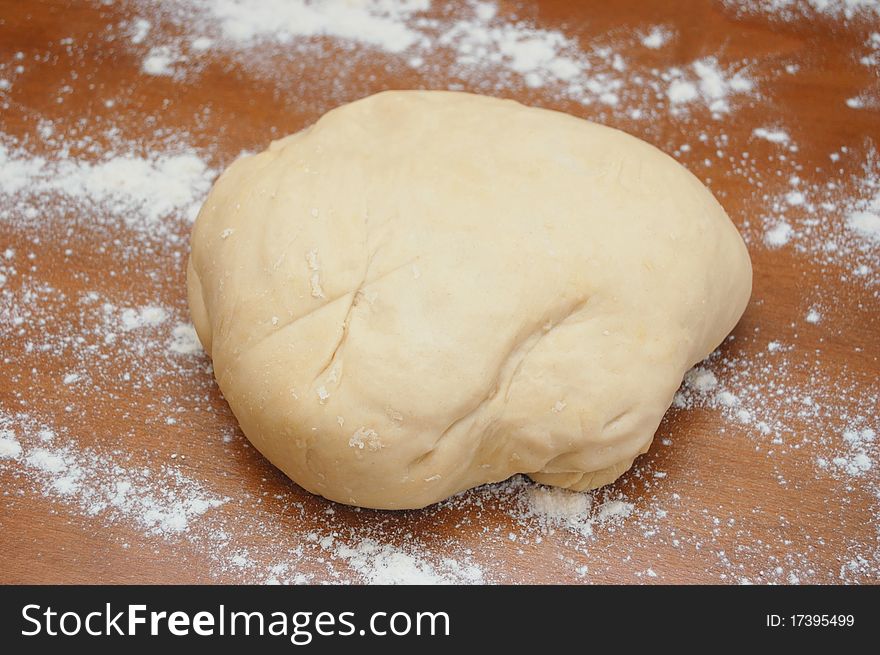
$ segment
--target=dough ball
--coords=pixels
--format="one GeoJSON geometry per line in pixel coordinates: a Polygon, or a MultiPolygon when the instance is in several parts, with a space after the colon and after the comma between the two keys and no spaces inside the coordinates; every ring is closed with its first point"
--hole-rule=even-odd
{"type": "Polygon", "coordinates": [[[475,486],[524,472],[539,482],[582,491],[612,482],[645,452],[686,371],[720,343],[740,318],[751,292],[751,266],[744,243],[717,200],[694,176],[661,151],[627,134],[561,113],[462,92],[385,92],[332,110],[310,128],[272,143],[265,152],[238,160],[216,182],[195,223],[188,273],[189,302],[199,338],[213,360],[216,379],[247,437],[269,460],[305,489],[341,503],[377,508],[420,508],[475,486]]]}

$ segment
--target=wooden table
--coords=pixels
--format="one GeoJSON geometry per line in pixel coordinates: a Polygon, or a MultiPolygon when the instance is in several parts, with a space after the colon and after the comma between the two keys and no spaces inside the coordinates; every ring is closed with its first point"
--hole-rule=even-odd
{"type": "MultiPolygon", "coordinates": [[[[559,109],[626,130],[673,154],[711,187],[747,238],[754,263],[754,298],[732,338],[705,368],[715,375],[715,388],[668,412],[650,452],[627,475],[592,498],[591,537],[528,512],[531,485],[523,480],[489,487],[421,512],[376,512],[343,507],[307,494],[265,462],[243,437],[212,378],[206,356],[168,354],[175,323],[188,320],[184,292],[187,220],[163,219],[164,233],[156,237],[129,229],[111,214],[40,192],[30,219],[7,197],[0,223],[0,254],[10,248],[0,306],[0,425],[24,447],[21,456],[0,460],[0,582],[354,582],[385,579],[375,572],[395,552],[406,569],[450,580],[516,583],[877,582],[880,569],[880,465],[876,441],[880,330],[878,244],[842,226],[853,204],[877,191],[863,180],[878,176],[876,140],[880,133],[878,64],[858,60],[871,55],[870,34],[880,28],[876,13],[851,19],[826,14],[783,18],[706,1],[542,2],[533,6],[502,1],[496,19],[510,23],[513,11],[530,24],[566,33],[584,53],[604,44],[611,50],[592,54],[593,70],[621,80],[618,103],[577,101],[553,85],[529,89],[520,77],[456,72],[447,51],[423,52],[423,66],[401,65],[399,56],[327,38],[309,52],[291,44],[212,49],[173,65],[174,75],[148,75],[140,69],[151,48],[185,39],[186,26],[137,3],[2,0],[0,4],[0,78],[11,82],[1,95],[3,144],[57,161],[60,143],[74,144],[69,156],[92,162],[126,141],[137,155],[192,146],[218,171],[243,150],[261,150],[271,138],[298,130],[337,104],[386,88],[461,86],[559,109]],[[744,69],[755,89],[726,97],[732,107],[716,117],[700,100],[670,112],[668,97],[634,81],[639,75],[667,88],[658,72],[677,66],[693,77],[692,61],[715,56],[722,70],[744,69]],[[156,326],[128,331],[104,327],[101,303],[116,311],[157,304],[171,316],[156,326]],[[783,212],[795,231],[788,242],[771,248],[763,239],[783,212]],[[74,490],[65,492],[62,474],[34,454],[66,456],[74,490]],[[600,521],[602,503],[618,498],[633,505],[629,515],[600,521]],[[127,478],[135,489],[115,510],[107,488],[127,478]],[[669,41],[656,49],[640,43],[654,25],[666,26],[669,41]],[[752,133],[759,128],[783,128],[790,141],[771,142],[752,133]],[[151,503],[162,511],[183,507],[183,527],[171,516],[149,518],[151,503]],[[778,208],[792,188],[805,190],[807,203],[778,208]],[[153,22],[142,43],[132,38],[138,16],[153,22]],[[849,245],[843,254],[821,249],[841,235],[849,245]],[[218,507],[184,507],[192,497],[218,501],[218,507]],[[725,406],[721,388],[739,397],[738,405],[725,406]],[[821,207],[821,193],[846,200],[821,207]],[[624,58],[625,71],[612,63],[614,52],[624,58]],[[811,215],[820,224],[806,235],[811,215]],[[821,319],[804,320],[811,307],[821,319]]],[[[463,8],[435,4],[431,16],[447,16],[463,8]]]]}

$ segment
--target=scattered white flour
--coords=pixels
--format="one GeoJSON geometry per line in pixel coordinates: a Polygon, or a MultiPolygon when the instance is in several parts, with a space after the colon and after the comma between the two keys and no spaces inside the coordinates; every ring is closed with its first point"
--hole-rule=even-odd
{"type": "Polygon", "coordinates": [[[270,40],[285,44],[296,38],[330,37],[374,45],[392,52],[403,52],[423,38],[419,32],[407,26],[407,22],[430,7],[430,0],[405,0],[398,2],[387,0],[363,0],[359,2],[307,2],[303,0],[197,0],[191,3],[197,10],[211,16],[218,23],[224,37],[239,42],[270,40]]]}
{"type": "MultiPolygon", "coordinates": [[[[797,172],[798,165],[787,156],[779,160],[792,171],[783,185],[776,185],[773,194],[756,187],[753,200],[760,203],[765,213],[761,221],[745,223],[744,236],[748,244],[760,241],[769,248],[793,248],[795,252],[809,257],[812,262],[843,280],[874,291],[875,296],[880,297],[880,250],[876,247],[880,239],[880,160],[873,149],[868,149],[860,176],[840,171],[835,174],[823,176],[823,182],[805,186],[797,172]]],[[[843,157],[850,157],[850,150],[844,145],[839,151],[831,153],[830,160],[838,167],[843,157]]]]}
{"type": "Polygon", "coordinates": [[[171,352],[183,355],[193,355],[202,352],[200,341],[193,325],[189,323],[179,323],[172,329],[172,337],[168,347],[171,352]]]}
{"type": "MultiPolygon", "coordinates": [[[[869,470],[876,455],[875,429],[865,423],[876,419],[870,412],[880,401],[880,389],[875,380],[848,387],[843,386],[842,381],[825,378],[816,366],[808,361],[800,365],[778,358],[791,349],[776,341],[767,343],[767,354],[747,359],[735,356],[721,357],[716,354],[707,364],[718,374],[715,384],[709,385],[698,383],[706,368],[693,369],[685,378],[685,384],[676,395],[673,405],[680,408],[709,407],[717,409],[734,421],[753,430],[757,439],[769,438],[771,456],[778,449],[785,453],[788,448],[821,447],[825,453],[816,457],[816,464],[821,469],[829,469],[829,462],[842,472],[855,477],[869,470]],[[852,423],[840,431],[840,441],[828,442],[826,435],[835,430],[834,421],[839,417],[852,423]],[[803,370],[812,371],[804,388],[792,387],[792,380],[797,379],[803,370]],[[865,417],[850,417],[848,407],[852,404],[865,409],[865,417]],[[817,431],[816,441],[811,440],[810,431],[800,427],[807,424],[817,431]]],[[[814,309],[807,317],[808,322],[818,322],[821,317],[814,309]]]]}
{"type": "Polygon", "coordinates": [[[609,499],[594,504],[594,495],[598,492],[573,492],[565,489],[527,484],[520,484],[520,491],[523,501],[519,515],[536,522],[544,530],[553,533],[560,528],[583,537],[594,537],[594,528],[601,526],[606,528],[615,522],[628,518],[633,514],[635,505],[619,498],[609,499]]]}
{"type": "Polygon", "coordinates": [[[801,191],[797,190],[792,190],[785,195],[785,200],[788,205],[794,206],[805,205],[805,196],[801,191]]]}
{"type": "Polygon", "coordinates": [[[671,82],[667,91],[667,95],[669,99],[673,104],[688,103],[697,99],[699,95],[696,85],[692,82],[676,79],[671,82]]]}
{"type": "Polygon", "coordinates": [[[764,14],[770,17],[785,21],[790,21],[822,15],[832,18],[844,19],[848,20],[856,18],[870,19],[880,17],[880,2],[876,0],[723,0],[724,4],[740,13],[757,14],[764,14]]]}
{"type": "Polygon", "coordinates": [[[665,72],[664,77],[668,82],[667,95],[672,105],[686,105],[698,100],[702,101],[716,117],[731,110],[730,99],[733,95],[750,93],[755,85],[742,70],[730,72],[724,70],[715,57],[707,57],[696,61],[688,69],[672,68],[665,72]]]}
{"type": "Polygon", "coordinates": [[[131,42],[134,44],[139,44],[143,42],[147,36],[152,26],[149,20],[139,18],[135,20],[134,19],[131,30],[131,42]]]}
{"type": "Polygon", "coordinates": [[[142,64],[142,69],[144,73],[156,76],[165,76],[172,75],[174,71],[171,66],[181,58],[168,46],[158,46],[149,51],[142,64]]]}
{"type": "Polygon", "coordinates": [[[833,458],[832,463],[851,477],[861,476],[870,470],[874,466],[872,456],[876,456],[875,444],[876,440],[876,432],[871,428],[851,428],[844,431],[842,435],[846,450],[838,456],[833,458]]]}
{"type": "Polygon", "coordinates": [[[593,532],[591,512],[592,504],[592,495],[588,493],[579,493],[557,488],[541,486],[532,486],[526,491],[527,505],[525,509],[526,514],[542,522],[549,527],[566,527],[576,531],[585,536],[590,536],[593,532]]]}
{"type": "Polygon", "coordinates": [[[859,62],[863,65],[870,68],[880,67],[880,32],[873,32],[868,38],[865,45],[867,46],[868,54],[866,54],[859,59],[859,62]]]}
{"type": "Polygon", "coordinates": [[[352,546],[331,542],[333,555],[346,561],[355,571],[361,575],[367,584],[395,584],[399,585],[434,584],[478,584],[483,582],[483,574],[480,568],[471,564],[464,564],[450,558],[445,558],[436,564],[432,564],[419,555],[396,548],[388,544],[382,544],[371,538],[366,538],[352,546]]]}
{"type": "MultiPolygon", "coordinates": [[[[173,60],[185,49],[196,59],[185,61],[194,75],[203,70],[193,44],[200,42],[205,50],[217,50],[238,59],[252,73],[272,77],[279,75],[276,54],[299,54],[297,61],[326,58],[327,41],[351,51],[348,57],[373,57],[376,51],[387,60],[387,66],[414,70],[425,78],[427,87],[461,89],[500,94],[512,86],[548,90],[554,97],[604,109],[625,111],[630,119],[643,120],[657,112],[655,95],[668,92],[672,104],[704,100],[714,114],[729,112],[733,95],[753,93],[755,83],[747,76],[745,61],[723,66],[714,57],[700,59],[686,69],[659,70],[651,68],[634,71],[613,42],[591,42],[589,49],[563,30],[541,28],[529,20],[504,14],[497,3],[485,0],[466,0],[439,18],[429,12],[437,7],[427,0],[313,3],[302,0],[190,0],[183,2],[159,1],[154,8],[184,33],[174,45],[165,40],[158,47],[173,48],[164,59],[173,60]]],[[[647,34],[631,34],[631,44],[659,50],[673,35],[663,26],[653,26],[647,34]]],[[[357,96],[360,81],[350,77],[348,71],[340,68],[338,75],[357,96]]],[[[186,75],[187,66],[175,65],[174,75],[186,75]]],[[[328,97],[328,108],[341,101],[328,97]]],[[[164,73],[170,61],[156,67],[164,73]]]]}
{"type": "Polygon", "coordinates": [[[860,97],[852,97],[845,100],[846,106],[852,109],[864,109],[867,103],[865,99],[860,97]]]}
{"type": "MultiPolygon", "coordinates": [[[[43,493],[76,507],[88,517],[102,517],[109,523],[121,521],[139,526],[148,535],[168,538],[188,530],[191,522],[210,510],[221,506],[229,500],[204,491],[200,485],[177,470],[164,466],[156,470],[145,467],[128,467],[114,455],[100,455],[89,449],[78,449],[73,441],[64,445],[46,445],[45,441],[39,439],[39,444],[25,449],[23,473],[41,485],[43,493]]],[[[32,433],[37,433],[36,425],[28,415],[13,416],[0,414],[0,424],[5,433],[8,425],[16,425],[32,433]]],[[[12,457],[21,457],[22,446],[18,444],[18,450],[12,457]]]]}
{"type": "Polygon", "coordinates": [[[821,315],[817,309],[811,308],[808,312],[805,318],[806,322],[812,324],[818,324],[821,320],[821,315]]]}
{"type": "Polygon", "coordinates": [[[22,449],[20,444],[15,437],[13,432],[10,430],[2,430],[0,433],[0,459],[17,459],[22,454],[22,449]]]}
{"type": "MultiPolygon", "coordinates": [[[[96,207],[110,212],[110,222],[124,224],[150,236],[168,236],[162,232],[169,228],[162,220],[174,215],[187,221],[194,218],[214,176],[200,157],[193,151],[176,154],[156,154],[144,157],[131,154],[107,155],[103,160],[92,162],[67,157],[64,148],[53,159],[32,154],[21,148],[10,149],[6,144],[7,140],[0,135],[0,195],[7,198],[6,207],[0,210],[0,220],[9,219],[14,213],[18,219],[43,224],[52,217],[36,209],[49,196],[58,196],[74,210],[84,207],[96,207]]],[[[106,217],[92,216],[95,224],[99,224],[106,217]]]]}
{"type": "Polygon", "coordinates": [[[163,308],[158,306],[148,305],[138,309],[128,308],[124,309],[121,314],[121,322],[123,330],[133,330],[148,327],[154,327],[164,322],[168,317],[168,312],[163,308]]]}
{"type": "Polygon", "coordinates": [[[753,135],[759,138],[764,139],[772,143],[781,144],[789,143],[790,137],[786,131],[779,129],[757,128],[753,130],[753,135]]]}
{"type": "Polygon", "coordinates": [[[622,500],[612,500],[603,504],[599,509],[597,520],[603,522],[611,520],[621,520],[631,516],[634,507],[633,504],[622,500]]]}
{"type": "Polygon", "coordinates": [[[453,23],[439,38],[438,43],[455,51],[458,66],[463,69],[479,66],[484,62],[494,63],[522,76],[526,85],[535,88],[551,83],[576,81],[589,66],[583,61],[575,43],[560,32],[537,29],[526,25],[497,22],[488,23],[478,11],[472,20],[464,19],[453,23]]]}
{"type": "Polygon", "coordinates": [[[876,243],[880,243],[880,194],[879,192],[865,208],[850,212],[846,219],[846,223],[848,227],[860,236],[876,243]]]}
{"type": "Polygon", "coordinates": [[[190,44],[191,49],[196,52],[201,52],[205,51],[209,49],[213,46],[214,42],[212,39],[205,37],[199,37],[192,40],[190,44]]]}
{"type": "MultiPolygon", "coordinates": [[[[34,450],[28,454],[25,460],[28,465],[43,472],[57,474],[72,468],[65,461],[63,456],[55,452],[40,448],[34,450]]],[[[74,474],[79,475],[79,469],[74,469],[74,474]]]]}
{"type": "MultiPolygon", "coordinates": [[[[874,450],[874,444],[878,434],[871,428],[860,428],[844,430],[842,438],[847,449],[830,461],[833,465],[851,477],[858,477],[870,471],[874,464],[872,457],[874,450]]],[[[820,464],[821,468],[827,468],[827,461],[824,465],[820,464]]]]}
{"type": "Polygon", "coordinates": [[[664,46],[671,38],[671,32],[666,28],[659,26],[654,26],[647,35],[644,36],[641,40],[641,44],[647,48],[652,49],[658,49],[664,46]]]}
{"type": "Polygon", "coordinates": [[[791,239],[793,232],[792,226],[783,220],[777,223],[765,231],[764,236],[764,243],[771,248],[777,248],[783,246],[791,239]]]}
{"type": "Polygon", "coordinates": [[[702,368],[697,367],[690,370],[685,377],[685,383],[701,392],[707,392],[717,387],[717,378],[713,372],[702,368]]]}

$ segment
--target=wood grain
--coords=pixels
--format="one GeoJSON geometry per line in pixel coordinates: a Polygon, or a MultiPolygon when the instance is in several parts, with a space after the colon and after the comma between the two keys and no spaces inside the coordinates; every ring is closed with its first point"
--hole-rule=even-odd
{"type": "MultiPolygon", "coordinates": [[[[791,155],[805,186],[859,179],[880,133],[878,105],[854,111],[844,100],[877,87],[877,69],[857,63],[877,18],[847,23],[825,16],[782,21],[704,1],[631,0],[616,2],[501,3],[501,8],[549,29],[562,29],[582,45],[614,41],[634,74],[716,55],[722,63],[748,61],[748,71],[760,87],[719,120],[697,107],[684,119],[659,109],[645,121],[596,103],[585,105],[518,85],[498,93],[614,125],[672,152],[685,142],[694,146],[678,158],[709,186],[750,240],[755,275],[753,299],[732,340],[721,346],[720,358],[759,362],[770,339],[794,346],[785,357],[787,387],[807,390],[818,375],[826,389],[839,383],[840,395],[822,421],[788,416],[784,447],[714,408],[670,409],[651,450],[628,475],[597,495],[597,500],[622,497],[635,505],[633,518],[595,527],[591,539],[527,526],[510,488],[503,486],[419,512],[358,511],[308,495],[265,462],[245,441],[208,370],[205,356],[156,371],[150,384],[119,383],[124,372],[143,378],[130,353],[110,350],[88,391],[59,384],[76,352],[27,349],[53,326],[32,324],[1,334],[0,409],[9,416],[21,411],[49,421],[81,449],[116,457],[130,467],[172,465],[228,502],[211,512],[210,527],[168,538],[152,535],[125,518],[89,517],[73,502],[43,492],[16,463],[0,463],[0,583],[259,582],[273,577],[272,567],[286,561],[289,580],[360,582],[346,559],[314,544],[330,534],[340,544],[368,534],[405,549],[415,544],[431,559],[447,553],[480,566],[487,580],[506,583],[755,582],[841,582],[840,569],[858,554],[869,561],[858,582],[878,582],[878,461],[859,479],[822,472],[816,465],[818,446],[836,438],[854,416],[876,427],[876,405],[867,417],[865,398],[877,398],[880,314],[876,283],[853,281],[848,262],[818,260],[793,247],[769,249],[760,242],[760,215],[769,211],[766,196],[783,194],[792,162],[780,162],[780,148],[751,137],[754,127],[783,125],[800,149],[791,155]],[[659,50],[641,48],[631,34],[662,23],[676,35],[659,50]],[[822,323],[805,324],[802,317],[817,297],[822,300],[822,323]],[[745,148],[763,186],[738,169],[745,148]],[[851,154],[833,163],[828,156],[844,145],[851,154]],[[722,158],[714,153],[719,135],[727,141],[722,158]],[[212,540],[221,529],[231,534],[227,542],[212,540]],[[796,76],[783,73],[786,65],[800,66],[796,76]],[[164,423],[172,407],[176,424],[164,423]]],[[[321,62],[294,63],[279,57],[272,75],[218,49],[197,72],[180,78],[144,76],[139,67],[147,47],[131,47],[123,24],[144,12],[125,4],[1,0],[0,5],[0,79],[20,61],[25,67],[3,99],[1,131],[32,152],[52,156],[37,128],[42,118],[73,139],[88,137],[98,152],[112,146],[111,126],[146,149],[180,133],[219,170],[243,150],[260,150],[272,138],[298,130],[338,103],[388,88],[445,86],[444,81],[410,68],[388,67],[383,57],[352,57],[344,75],[330,81],[321,62]]],[[[25,273],[72,298],[90,290],[129,306],[158,302],[185,318],[185,241],[170,252],[145,244],[142,254],[120,257],[121,246],[97,242],[87,210],[65,210],[64,217],[39,232],[15,220],[0,220],[0,249],[31,254],[36,270],[25,273]]],[[[58,320],[87,335],[91,326],[69,303],[58,303],[58,320]]],[[[174,30],[157,16],[149,44],[174,30]]],[[[20,301],[21,275],[8,280],[5,289],[20,301]]],[[[188,225],[178,221],[173,228],[184,241],[188,225]]],[[[120,226],[115,238],[131,241],[132,235],[120,226]]],[[[456,11],[454,4],[436,8],[437,13],[456,11]]]]}

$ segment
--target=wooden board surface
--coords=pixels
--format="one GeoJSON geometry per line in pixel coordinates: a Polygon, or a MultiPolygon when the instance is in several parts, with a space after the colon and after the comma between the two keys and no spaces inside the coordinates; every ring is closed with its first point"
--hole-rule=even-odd
{"type": "Polygon", "coordinates": [[[339,24],[325,25],[325,36],[245,39],[232,26],[226,33],[207,2],[183,2],[191,16],[164,3],[1,1],[0,5],[0,281],[0,485],[0,582],[340,582],[436,580],[516,583],[877,582],[880,569],[880,466],[877,411],[880,344],[880,264],[877,138],[880,134],[880,15],[870,9],[849,18],[840,10],[762,11],[759,3],[637,1],[500,3],[494,15],[464,3],[434,3],[428,12],[381,21],[374,41],[363,18],[345,40],[339,24]],[[733,337],[692,377],[661,426],[651,451],[619,482],[591,495],[559,496],[519,479],[471,492],[423,512],[375,512],[339,506],[303,492],[248,447],[212,378],[207,357],[189,348],[184,280],[190,206],[203,198],[207,183],[239,154],[306,126],[331,107],[388,88],[464,88],[562,110],[629,131],[678,158],[712,189],[747,239],[755,270],[753,300],[733,337]],[[504,45],[530,38],[551,46],[553,61],[504,59],[504,45]],[[437,33],[479,38],[479,25],[490,28],[485,52],[445,46],[437,33]],[[435,39],[389,53],[388,24],[435,39]],[[576,62],[576,75],[550,65],[562,59],[576,62]]]}

